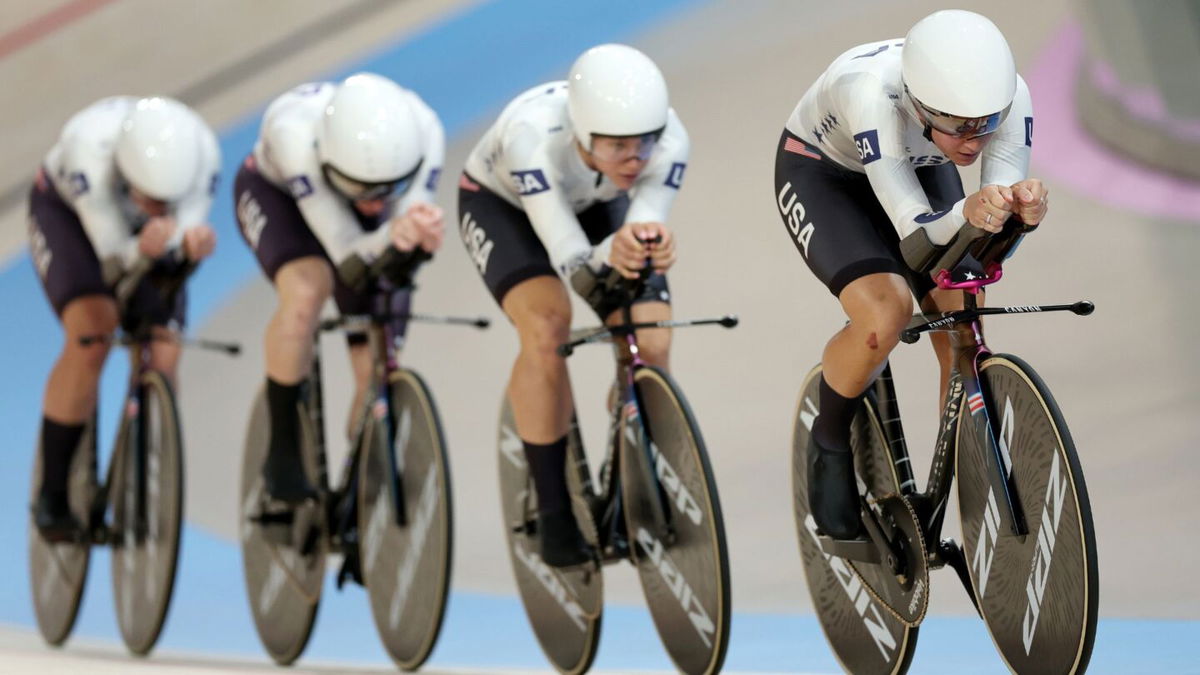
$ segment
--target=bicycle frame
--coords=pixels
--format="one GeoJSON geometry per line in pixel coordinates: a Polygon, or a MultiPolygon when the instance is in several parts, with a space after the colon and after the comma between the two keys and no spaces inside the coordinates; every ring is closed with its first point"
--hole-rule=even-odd
{"type": "MultiPolygon", "coordinates": [[[[627,425],[636,423],[638,427],[632,437],[644,455],[648,467],[653,470],[654,462],[650,454],[647,431],[644,426],[643,404],[638,396],[634,383],[637,370],[649,366],[641,357],[636,334],[639,329],[715,323],[729,326],[736,325],[737,319],[730,317],[714,320],[686,321],[633,322],[631,304],[622,304],[622,323],[598,329],[559,348],[560,355],[568,356],[576,345],[612,338],[616,364],[615,399],[610,410],[611,417],[607,448],[600,472],[600,492],[591,491],[591,479],[585,460],[578,469],[585,493],[595,498],[590,505],[599,538],[599,552],[602,563],[630,557],[630,544],[624,520],[620,470],[620,435],[623,430],[628,434],[627,425]],[[635,410],[628,411],[631,404],[635,410]]],[[[655,481],[655,487],[660,493],[659,508],[655,510],[657,525],[656,532],[664,542],[672,542],[674,538],[661,486],[655,481]]]]}
{"type": "MultiPolygon", "coordinates": [[[[343,465],[341,478],[336,488],[331,488],[327,464],[319,339],[314,341],[313,364],[309,380],[308,413],[313,424],[318,462],[318,482],[326,505],[328,521],[333,525],[327,532],[332,550],[342,551],[346,543],[345,536],[354,529],[355,502],[357,498],[358,473],[369,416],[376,413],[378,406],[386,406],[387,414],[384,420],[389,448],[394,440],[395,421],[390,406],[390,375],[399,367],[397,356],[403,340],[400,330],[404,316],[392,315],[390,305],[403,289],[380,290],[373,300],[371,314],[343,317],[322,322],[317,333],[366,324],[367,346],[373,362],[371,376],[351,435],[350,452],[343,465]]],[[[402,486],[392,453],[388,453],[395,487],[397,522],[402,526],[406,524],[402,486]]]]}
{"type": "MultiPolygon", "coordinates": [[[[986,436],[980,446],[990,449],[991,482],[999,508],[1007,515],[1012,537],[1027,535],[1024,515],[1011,480],[1006,448],[1000,445],[993,412],[978,373],[979,364],[993,353],[985,343],[979,318],[975,316],[968,321],[947,323],[953,328],[950,337],[954,358],[929,475],[924,492],[918,492],[900,423],[896,395],[889,365],[873,386],[891,459],[900,479],[901,493],[912,501],[920,519],[927,541],[938,542],[954,477],[952,463],[965,400],[970,415],[981,417],[973,429],[986,436]]],[[[977,310],[975,294],[964,292],[964,313],[977,310]]],[[[939,548],[932,552],[931,567],[936,569],[946,563],[939,548]]],[[[923,316],[914,320],[917,325],[928,324],[923,316]]]]}
{"type": "MultiPolygon", "coordinates": [[[[341,317],[322,321],[314,337],[313,368],[308,381],[307,410],[314,427],[318,469],[318,487],[326,510],[327,522],[332,524],[327,533],[331,550],[345,552],[347,535],[355,531],[359,465],[362,460],[363,442],[371,415],[380,417],[384,424],[387,447],[394,447],[396,428],[395,412],[391,407],[391,377],[399,368],[398,356],[404,341],[404,324],[413,320],[447,324],[468,325],[482,329],[490,325],[489,319],[422,315],[408,312],[406,293],[410,287],[397,286],[381,281],[367,314],[341,317]],[[372,359],[372,371],[350,440],[351,451],[344,463],[340,482],[336,488],[331,488],[327,464],[319,339],[319,334],[348,327],[355,330],[362,328],[367,336],[367,347],[372,359]]],[[[407,522],[402,476],[393,453],[387,454],[392,477],[397,525],[404,527],[407,522]]]]}

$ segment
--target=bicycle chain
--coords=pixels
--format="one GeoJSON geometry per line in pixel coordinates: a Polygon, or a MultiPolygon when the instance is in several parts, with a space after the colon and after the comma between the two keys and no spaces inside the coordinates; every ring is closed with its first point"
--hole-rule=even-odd
{"type": "Polygon", "coordinates": [[[877,503],[891,498],[898,498],[904,506],[916,527],[917,533],[917,540],[920,546],[920,558],[922,565],[924,588],[921,610],[917,618],[911,621],[904,617],[896,610],[875,590],[858,569],[854,561],[848,559],[844,560],[870,595],[877,601],[895,618],[907,627],[913,628],[919,626],[923,620],[928,608],[929,588],[930,588],[927,562],[928,558],[925,540],[920,527],[920,522],[914,510],[908,500],[904,496],[894,493],[890,493],[876,500],[877,503]]]}

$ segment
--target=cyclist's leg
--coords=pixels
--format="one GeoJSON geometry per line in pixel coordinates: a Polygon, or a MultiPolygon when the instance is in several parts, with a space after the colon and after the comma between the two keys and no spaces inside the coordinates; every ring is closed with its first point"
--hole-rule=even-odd
{"type": "Polygon", "coordinates": [[[315,493],[301,465],[298,408],[301,384],[309,374],[313,353],[313,338],[322,305],[333,293],[334,273],[322,247],[308,228],[292,197],[269,183],[245,162],[235,180],[234,193],[242,236],[253,249],[260,266],[276,287],[278,304],[269,322],[264,340],[267,379],[266,388],[271,427],[269,449],[264,468],[264,478],[268,493],[274,498],[293,503],[312,497],[315,493]]]}
{"type": "Polygon", "coordinates": [[[573,403],[565,360],[557,354],[556,347],[568,339],[571,316],[570,300],[565,286],[557,277],[544,275],[528,279],[513,287],[505,296],[501,306],[517,328],[520,348],[511,373],[508,389],[518,433],[529,443],[540,445],[555,444],[566,438],[573,410],[573,403]]]}
{"type": "Polygon", "coordinates": [[[64,329],[64,346],[49,375],[44,393],[41,438],[43,476],[35,509],[35,521],[44,532],[60,531],[74,526],[67,499],[67,487],[71,461],[87,424],[95,412],[99,378],[110,347],[105,340],[82,345],[79,338],[86,336],[108,336],[115,330],[118,320],[116,304],[103,280],[99,261],[78,217],[40,173],[30,194],[29,227],[32,253],[41,284],[64,329]]]}
{"type": "Polygon", "coordinates": [[[866,176],[843,169],[824,156],[819,148],[786,131],[780,139],[776,167],[776,202],[784,224],[809,268],[841,303],[850,322],[831,338],[824,352],[818,415],[814,424],[809,451],[809,497],[812,514],[822,530],[838,538],[852,537],[859,529],[857,490],[850,447],[850,429],[861,395],[881,370],[911,312],[912,301],[890,221],[875,197],[866,176]]]}
{"type": "Polygon", "coordinates": [[[78,526],[70,512],[68,500],[68,483],[71,463],[87,424],[95,413],[99,380],[109,349],[108,342],[94,342],[86,346],[79,343],[82,336],[112,334],[117,324],[116,302],[108,295],[89,295],[70,301],[62,311],[61,318],[65,336],[64,346],[50,373],[44,394],[41,439],[42,480],[35,508],[35,522],[45,533],[56,533],[73,529],[78,526]]]}
{"type": "MultiPolygon", "coordinates": [[[[669,359],[672,333],[671,329],[660,328],[658,329],[643,329],[636,332],[640,357],[648,364],[669,371],[669,359]]],[[[631,307],[632,320],[639,323],[670,320],[672,316],[672,309],[669,302],[654,300],[640,300],[631,307]]],[[[610,316],[609,323],[620,318],[610,316]]],[[[665,277],[661,277],[665,287],[665,277]]]]}
{"type": "Polygon", "coordinates": [[[565,360],[555,350],[569,335],[571,308],[568,291],[555,272],[525,213],[464,175],[459,190],[460,233],[469,254],[490,292],[516,327],[521,345],[510,376],[507,393],[537,496],[539,537],[543,561],[557,567],[585,562],[589,557],[573,514],[565,476],[567,439],[574,408],[565,360]]]}

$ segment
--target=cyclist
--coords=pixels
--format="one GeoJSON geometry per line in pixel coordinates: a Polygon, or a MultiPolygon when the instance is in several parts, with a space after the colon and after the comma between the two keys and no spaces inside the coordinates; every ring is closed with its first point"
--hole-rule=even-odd
{"type": "MultiPolygon", "coordinates": [[[[775,189],[777,206],[795,245],[813,273],[837,297],[849,320],[823,350],[819,413],[812,429],[808,472],[810,510],[820,530],[834,538],[853,539],[860,533],[859,503],[850,447],[850,425],[862,394],[879,373],[912,314],[914,294],[926,312],[962,308],[958,292],[937,290],[930,278],[910,272],[899,252],[898,240],[923,227],[934,244],[945,244],[964,222],[997,233],[1012,214],[1029,224],[1040,223],[1046,212],[1047,190],[1040,180],[1027,176],[1033,124],[1030,92],[1017,73],[1008,44],[991,20],[971,12],[945,9],[920,20],[905,37],[857,46],[838,57],[807,91],[789,118],[777,150],[775,189]],[[970,165],[982,158],[980,190],[965,197],[957,167],[970,165]]],[[[948,335],[933,333],[933,343],[941,367],[943,398],[952,363],[948,335]]]]}
{"type": "MultiPolygon", "coordinates": [[[[263,470],[268,497],[294,505],[316,496],[299,460],[298,399],[312,361],[313,338],[322,306],[332,294],[342,314],[361,314],[370,310],[369,267],[391,247],[400,252],[388,274],[397,285],[407,286],[421,250],[430,254],[439,248],[443,235],[442,210],[432,201],[444,157],[444,131],[436,114],[414,93],[377,74],[358,73],[340,82],[305,83],[276,98],[267,108],[253,152],[244,160],[235,180],[234,196],[240,231],[278,293],[278,304],[265,332],[266,390],[271,422],[269,451],[263,470]]],[[[350,357],[357,386],[354,412],[369,382],[371,359],[363,334],[348,336],[350,357]]]]}
{"type": "MultiPolygon", "coordinates": [[[[565,479],[566,440],[574,409],[565,362],[554,350],[568,338],[571,315],[570,298],[561,277],[569,281],[604,321],[619,320],[618,304],[604,281],[612,272],[635,279],[650,258],[654,271],[632,311],[635,321],[667,319],[671,316],[665,271],[675,262],[675,242],[664,222],[681,183],[690,146],[685,128],[668,104],[667,86],[653,60],[630,46],[609,43],[588,49],[572,65],[567,80],[545,83],[526,91],[511,102],[471,152],[459,183],[460,232],[469,254],[490,292],[517,329],[521,345],[506,389],[539,502],[538,526],[542,560],[550,566],[568,566],[586,561],[589,555],[571,510],[565,479]]],[[[651,331],[639,338],[640,356],[649,363],[666,368],[670,337],[668,331],[651,331]]]]}
{"type": "MultiPolygon", "coordinates": [[[[214,133],[194,111],[171,98],[119,96],[101,99],[70,118],[36,174],[28,208],[31,255],[43,288],[65,331],[65,345],[49,376],[44,397],[41,436],[42,479],[34,507],[34,521],[42,536],[54,542],[71,538],[80,526],[70,511],[67,492],[70,465],[85,428],[96,407],[98,382],[110,345],[104,340],[81,345],[80,337],[112,334],[121,319],[113,289],[140,258],[152,259],[156,263],[131,296],[130,309],[151,321],[162,338],[175,334],[185,322],[186,294],[181,290],[169,307],[157,289],[177,275],[185,261],[198,262],[212,253],[216,236],[207,221],[218,176],[220,153],[214,133]]],[[[152,366],[174,380],[179,354],[177,342],[157,339],[150,347],[152,366]]]]}

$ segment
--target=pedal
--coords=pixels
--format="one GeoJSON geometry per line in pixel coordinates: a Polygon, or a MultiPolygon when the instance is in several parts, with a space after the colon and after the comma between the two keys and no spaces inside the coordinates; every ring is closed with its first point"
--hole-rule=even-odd
{"type": "Polygon", "coordinates": [[[817,535],[822,549],[826,554],[856,561],[873,564],[880,564],[881,560],[877,547],[869,538],[861,537],[850,540],[835,539],[826,535],[817,535]]]}

